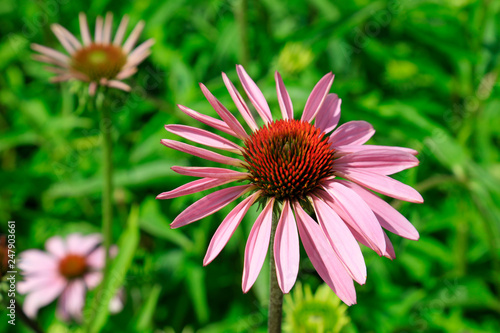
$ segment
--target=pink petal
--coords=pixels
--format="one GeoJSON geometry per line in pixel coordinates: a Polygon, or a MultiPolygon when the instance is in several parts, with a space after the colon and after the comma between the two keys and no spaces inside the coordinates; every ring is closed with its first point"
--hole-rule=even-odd
{"type": "Polygon", "coordinates": [[[328,94],[325,99],[318,112],[315,121],[315,127],[320,128],[323,133],[328,133],[332,131],[337,125],[340,119],[341,111],[341,104],[342,100],[338,98],[337,94],[328,94]]]}
{"type": "Polygon", "coordinates": [[[372,190],[391,197],[410,202],[419,203],[423,203],[423,199],[417,191],[411,187],[387,176],[373,173],[366,171],[349,169],[344,171],[335,173],[340,176],[372,190]]]}
{"type": "Polygon", "coordinates": [[[386,250],[384,256],[392,260],[396,258],[396,255],[392,243],[386,233],[384,233],[386,244],[386,250]]]}
{"type": "Polygon", "coordinates": [[[371,145],[347,145],[343,146],[335,146],[335,157],[340,157],[346,155],[363,151],[366,152],[376,150],[382,150],[386,153],[408,153],[412,155],[418,155],[418,151],[410,148],[400,147],[389,146],[371,145]]]}
{"type": "Polygon", "coordinates": [[[113,14],[110,12],[109,11],[106,15],[104,25],[102,37],[102,40],[104,44],[110,44],[111,38],[111,33],[113,18],[113,14]]]}
{"type": "Polygon", "coordinates": [[[118,80],[122,80],[127,78],[131,76],[137,72],[137,67],[133,67],[129,68],[123,69],[117,74],[116,79],[118,80]]]}
{"type": "Polygon", "coordinates": [[[252,114],[242,97],[236,89],[225,73],[222,73],[223,80],[225,84],[227,89],[231,96],[236,106],[242,115],[246,122],[253,132],[259,129],[252,114]]]}
{"type": "Polygon", "coordinates": [[[81,12],[80,14],[79,12],[79,19],[81,36],[83,41],[83,45],[86,46],[90,45],[92,41],[91,40],[89,29],[87,21],[85,14],[81,12]]]}
{"type": "Polygon", "coordinates": [[[180,151],[205,159],[224,164],[236,166],[242,167],[243,161],[233,158],[222,155],[208,150],[172,140],[162,139],[161,142],[164,145],[170,148],[180,151]]]}
{"type": "Polygon", "coordinates": [[[105,84],[109,87],[119,89],[124,91],[129,92],[131,91],[131,87],[123,82],[118,80],[110,80],[105,84]]]}
{"type": "Polygon", "coordinates": [[[102,43],[102,36],[103,30],[102,32],[103,25],[103,21],[102,17],[98,16],[96,19],[95,34],[94,39],[95,43],[100,44],[102,43]]]}
{"type": "Polygon", "coordinates": [[[311,262],[320,276],[345,304],[351,305],[356,303],[356,295],[353,281],[337,257],[330,244],[320,227],[302,208],[299,203],[294,202],[294,208],[297,218],[297,225],[304,248],[311,262]]]}
{"type": "Polygon", "coordinates": [[[314,196],[312,196],[314,207],[319,224],[321,227],[336,254],[345,267],[352,278],[360,284],[364,284],[366,281],[366,267],[361,250],[356,240],[342,220],[335,212],[333,209],[320,199],[314,196]]]}
{"type": "MultiPolygon", "coordinates": [[[[349,218],[346,223],[353,222],[358,231],[362,234],[382,252],[385,250],[385,244],[383,231],[371,209],[354,191],[333,180],[324,183],[328,193],[337,205],[340,206],[345,213],[349,218]]],[[[321,196],[328,201],[326,196],[321,196]]]]}
{"type": "Polygon", "coordinates": [[[144,21],[140,21],[134,28],[133,30],[125,42],[123,46],[123,49],[124,53],[128,54],[132,49],[136,43],[144,27],[144,21]]]}
{"type": "Polygon", "coordinates": [[[50,303],[59,296],[62,292],[66,285],[66,281],[62,277],[58,277],[47,284],[42,288],[32,292],[27,295],[24,301],[23,306],[23,310],[26,315],[30,318],[35,318],[37,313],[40,308],[50,303]]]}
{"type": "Polygon", "coordinates": [[[44,274],[48,270],[56,271],[58,266],[58,260],[51,255],[45,252],[38,250],[33,249],[31,250],[27,250],[21,253],[17,266],[22,270],[24,274],[39,273],[44,274]]]}
{"type": "Polygon", "coordinates": [[[260,272],[266,256],[269,247],[272,221],[274,198],[270,198],[263,210],[259,215],[252,228],[246,244],[243,275],[242,282],[242,288],[244,293],[248,292],[255,282],[260,272]]]}
{"type": "Polygon", "coordinates": [[[73,318],[79,322],[81,322],[82,318],[82,313],[83,307],[85,300],[85,296],[86,292],[85,285],[82,279],[75,279],[68,284],[64,292],[58,305],[58,313],[64,313],[63,317],[67,317],[67,315],[73,318]]]}
{"type": "Polygon", "coordinates": [[[199,220],[218,211],[254,187],[251,185],[240,185],[216,191],[206,196],[192,204],[176,217],[172,223],[170,224],[171,228],[177,228],[199,220]]]}
{"type": "Polygon", "coordinates": [[[280,74],[276,70],[275,75],[276,87],[278,99],[283,118],[284,119],[294,119],[293,110],[293,106],[289,95],[284,84],[280,74]]]}
{"type": "Polygon", "coordinates": [[[334,170],[345,171],[351,168],[356,170],[359,169],[379,174],[386,175],[394,174],[403,170],[417,166],[419,163],[418,159],[414,156],[410,154],[401,152],[388,152],[384,150],[370,150],[366,151],[361,151],[341,157],[335,160],[334,166],[334,170]]]}
{"type": "Polygon", "coordinates": [[[58,24],[54,24],[54,25],[62,36],[63,37],[70,43],[74,50],[79,49],[83,46],[81,44],[76,37],[65,28],[58,24]]]}
{"type": "MultiPolygon", "coordinates": [[[[87,256],[87,265],[91,268],[95,269],[96,270],[100,270],[104,268],[105,262],[105,248],[102,246],[100,246],[87,256]]],[[[113,257],[113,255],[110,256],[113,257]]]]}
{"type": "Polygon", "coordinates": [[[114,38],[113,43],[115,45],[121,45],[129,20],[129,17],[126,15],[124,15],[120,23],[114,38]]]}
{"type": "Polygon", "coordinates": [[[249,137],[245,130],[236,118],[216,99],[206,87],[206,86],[200,83],[200,87],[204,95],[217,113],[228,126],[236,133],[238,138],[244,140],[249,137]]]}
{"type": "Polygon", "coordinates": [[[59,30],[59,25],[55,24],[50,25],[51,29],[67,52],[71,55],[75,52],[75,49],[71,43],[67,40],[65,34],[59,30]]]}
{"type": "Polygon", "coordinates": [[[419,240],[419,233],[411,223],[401,214],[389,204],[385,201],[370,191],[352,182],[342,180],[338,180],[338,182],[352,189],[368,204],[374,213],[382,227],[391,232],[405,238],[413,240],[419,240]]]}
{"type": "Polygon", "coordinates": [[[62,277],[59,273],[57,269],[55,270],[46,270],[37,274],[36,275],[32,274],[25,276],[23,281],[17,282],[17,292],[20,294],[25,294],[30,293],[37,290],[42,289],[47,285],[53,283],[51,282],[62,277]]]}
{"type": "Polygon", "coordinates": [[[214,260],[227,243],[233,234],[250,207],[260,195],[260,192],[256,192],[241,202],[227,215],[218,228],[212,238],[206,253],[203,263],[204,267],[214,260]]]}
{"type": "Polygon", "coordinates": [[[39,61],[45,63],[56,65],[61,67],[65,69],[67,69],[69,68],[69,64],[65,62],[49,57],[45,55],[38,54],[34,54],[32,57],[34,60],[39,61]]]}
{"type": "Polygon", "coordinates": [[[181,110],[189,116],[205,124],[214,128],[222,131],[235,137],[238,137],[236,133],[231,129],[229,127],[226,123],[220,120],[200,113],[181,105],[177,105],[181,110]]]}
{"type": "Polygon", "coordinates": [[[206,190],[226,184],[235,180],[233,179],[222,179],[206,178],[202,178],[204,179],[199,179],[188,183],[181,186],[173,190],[161,193],[162,194],[157,195],[156,199],[169,199],[191,194],[199,192],[206,190]]]}
{"type": "Polygon", "coordinates": [[[89,85],[89,94],[90,96],[94,96],[96,92],[97,88],[97,83],[95,82],[91,82],[89,85]]]}
{"type": "Polygon", "coordinates": [[[276,230],[274,246],[274,253],[278,283],[283,293],[288,293],[295,283],[299,268],[300,251],[299,250],[299,241],[296,223],[288,200],[285,200],[279,222],[276,230]]]}
{"type": "Polygon", "coordinates": [[[45,246],[46,250],[53,255],[58,258],[63,258],[66,254],[66,248],[65,243],[61,237],[59,236],[55,236],[53,237],[52,237],[46,241],[45,246]]]}
{"type": "Polygon", "coordinates": [[[151,47],[151,46],[155,44],[155,41],[152,37],[141,44],[137,47],[129,54],[128,59],[128,66],[139,64],[138,59],[141,59],[143,54],[147,53],[151,47]]]}
{"type": "Polygon", "coordinates": [[[44,46],[42,45],[37,44],[33,43],[34,44],[31,44],[32,49],[40,53],[56,60],[62,63],[69,63],[70,59],[68,56],[60,52],[44,46]]]}
{"type": "Polygon", "coordinates": [[[78,250],[81,254],[85,255],[89,254],[94,250],[101,244],[103,240],[101,234],[92,234],[84,236],[83,235],[80,246],[78,250]]]}
{"type": "Polygon", "coordinates": [[[212,147],[213,148],[225,150],[237,153],[241,153],[242,148],[236,144],[218,135],[205,130],[194,127],[182,125],[166,125],[165,129],[170,132],[177,135],[197,143],[212,147]]]}
{"type": "Polygon", "coordinates": [[[320,109],[330,89],[334,79],[334,75],[330,72],[323,77],[316,85],[313,89],[306,103],[303,114],[301,120],[305,121],[310,123],[314,118],[320,109]]]}
{"type": "Polygon", "coordinates": [[[174,166],[170,168],[175,172],[184,175],[198,177],[206,177],[220,179],[229,179],[233,180],[244,179],[249,177],[249,173],[241,172],[229,169],[222,168],[208,167],[188,167],[174,166]]]}
{"type": "Polygon", "coordinates": [[[272,121],[272,115],[266,100],[264,96],[258,87],[255,83],[246,72],[241,65],[236,65],[238,76],[247,95],[259,114],[262,118],[266,124],[272,121]]]}
{"type": "Polygon", "coordinates": [[[334,147],[348,145],[361,145],[365,143],[372,137],[375,131],[370,123],[363,121],[351,121],[342,125],[336,130],[331,134],[329,141],[334,147]]]}
{"type": "Polygon", "coordinates": [[[102,280],[103,274],[104,273],[96,271],[98,272],[92,272],[85,274],[84,279],[86,285],[89,290],[91,290],[98,286],[101,282],[102,280]]]}

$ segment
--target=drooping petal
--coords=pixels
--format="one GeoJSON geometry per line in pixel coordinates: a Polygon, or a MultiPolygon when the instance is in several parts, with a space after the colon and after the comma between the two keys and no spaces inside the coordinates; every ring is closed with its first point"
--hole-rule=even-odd
{"type": "Polygon", "coordinates": [[[283,293],[288,293],[295,283],[298,274],[300,254],[299,247],[299,240],[297,231],[297,227],[289,201],[285,199],[276,231],[274,245],[274,254],[278,283],[283,293]]]}
{"type": "Polygon", "coordinates": [[[202,123],[222,131],[235,137],[238,137],[236,133],[224,122],[218,119],[205,115],[193,110],[181,105],[177,105],[181,110],[189,116],[201,122],[202,123]]]}
{"type": "Polygon", "coordinates": [[[348,169],[341,172],[335,172],[340,176],[379,193],[398,199],[410,202],[419,203],[423,203],[423,198],[415,189],[394,179],[387,176],[361,170],[348,169]]]}
{"type": "Polygon", "coordinates": [[[80,322],[82,319],[82,313],[83,307],[85,300],[85,294],[86,292],[85,285],[82,279],[75,279],[69,283],[64,292],[65,295],[64,300],[65,313],[66,311],[71,317],[80,322]]]}
{"type": "Polygon", "coordinates": [[[316,85],[313,89],[306,103],[301,119],[303,121],[309,122],[309,123],[313,120],[320,109],[330,89],[334,79],[334,75],[330,72],[325,75],[316,85]]]}
{"type": "Polygon", "coordinates": [[[63,258],[66,254],[66,246],[64,240],[59,236],[56,236],[52,237],[46,241],[45,246],[46,250],[54,256],[58,258],[63,258]]]}
{"type": "Polygon", "coordinates": [[[351,168],[357,170],[361,169],[367,171],[379,174],[386,175],[394,174],[403,170],[417,166],[419,163],[418,159],[412,154],[401,152],[389,152],[382,150],[375,150],[361,151],[341,157],[335,160],[335,164],[334,166],[335,170],[345,171],[351,168]]]}
{"type": "Polygon", "coordinates": [[[280,74],[276,70],[275,75],[276,87],[278,99],[283,119],[294,119],[293,108],[292,102],[287,90],[282,79],[280,74]]]}
{"type": "Polygon", "coordinates": [[[212,238],[206,253],[203,263],[204,267],[214,260],[227,243],[233,234],[250,207],[260,195],[260,192],[256,192],[241,202],[227,215],[218,228],[212,238]]]}
{"type": "Polygon", "coordinates": [[[156,199],[169,199],[178,197],[199,192],[206,190],[229,183],[235,180],[233,179],[222,179],[206,178],[202,178],[204,179],[199,179],[185,184],[173,190],[161,193],[162,194],[157,195],[156,199]]]}
{"type": "Polygon", "coordinates": [[[255,83],[250,77],[245,70],[240,64],[236,66],[238,76],[247,95],[257,111],[263,120],[266,124],[272,121],[272,115],[266,100],[264,96],[258,87],[255,83]]]}
{"type": "Polygon", "coordinates": [[[373,145],[345,145],[343,146],[335,146],[335,157],[339,157],[354,153],[363,151],[382,150],[387,153],[395,152],[408,153],[414,155],[418,155],[418,151],[410,148],[400,147],[387,146],[373,145]]]}
{"type": "Polygon", "coordinates": [[[165,129],[170,132],[177,135],[194,142],[208,146],[214,148],[233,152],[240,153],[242,149],[241,147],[225,138],[211,132],[201,129],[194,127],[182,125],[165,125],[165,129]]]}
{"type": "Polygon", "coordinates": [[[240,139],[244,140],[249,137],[245,130],[240,123],[215,97],[206,87],[204,84],[200,83],[200,87],[204,95],[217,113],[223,120],[237,135],[240,139]]]}
{"type": "Polygon", "coordinates": [[[337,257],[328,240],[319,226],[302,208],[296,201],[293,206],[297,217],[297,225],[302,243],[311,262],[320,276],[344,303],[351,305],[356,303],[356,295],[353,280],[337,257]]]}
{"type": "Polygon", "coordinates": [[[26,315],[30,318],[35,318],[37,313],[40,308],[50,303],[60,295],[64,289],[66,285],[66,281],[63,277],[58,277],[53,280],[42,288],[32,292],[27,295],[24,301],[23,306],[23,310],[26,315]]]}
{"type": "Polygon", "coordinates": [[[419,240],[419,233],[411,223],[400,213],[388,203],[370,191],[352,182],[343,180],[339,180],[340,183],[352,189],[368,204],[374,213],[382,227],[387,230],[402,237],[413,240],[419,240]]]}
{"type": "Polygon", "coordinates": [[[249,173],[237,171],[229,169],[222,168],[208,167],[188,167],[174,166],[170,168],[173,170],[173,171],[183,175],[198,177],[206,177],[220,179],[228,179],[233,180],[244,179],[249,177],[249,173]]]}
{"type": "Polygon", "coordinates": [[[219,190],[208,195],[197,201],[188,207],[174,219],[174,221],[170,224],[171,228],[177,228],[199,220],[218,211],[248,191],[254,186],[251,185],[239,185],[241,186],[236,186],[219,190]]]}
{"type": "Polygon", "coordinates": [[[274,198],[271,197],[261,213],[259,215],[252,228],[246,244],[245,251],[244,266],[242,282],[242,289],[244,293],[248,292],[255,282],[260,272],[266,256],[269,247],[272,221],[274,198]]]}
{"type": "Polygon", "coordinates": [[[240,112],[248,125],[254,133],[258,128],[258,127],[252,114],[239,92],[236,89],[225,73],[222,73],[223,80],[225,84],[227,89],[231,96],[237,108],[240,112]]]}
{"type": "Polygon", "coordinates": [[[386,233],[384,232],[385,239],[386,243],[386,252],[385,250],[384,256],[392,260],[396,258],[396,256],[394,248],[391,241],[390,240],[386,233]]]}
{"type": "Polygon", "coordinates": [[[97,83],[95,82],[90,82],[88,90],[90,96],[94,96],[96,92],[97,88],[97,83]]]}
{"type": "Polygon", "coordinates": [[[323,133],[328,133],[332,131],[337,125],[340,119],[341,111],[341,104],[342,100],[338,98],[337,94],[328,94],[325,99],[318,112],[315,121],[315,127],[320,128],[323,133]]]}
{"type": "Polygon", "coordinates": [[[361,284],[366,283],[366,266],[359,246],[354,237],[342,220],[330,206],[316,196],[312,196],[315,211],[320,225],[327,238],[339,259],[344,265],[348,272],[354,280],[361,284]]]}
{"type": "Polygon", "coordinates": [[[372,137],[375,132],[372,125],[365,121],[351,121],[342,125],[336,130],[332,134],[329,139],[329,141],[334,147],[348,145],[361,145],[365,143],[372,137]]]}
{"type": "Polygon", "coordinates": [[[244,162],[238,159],[225,156],[208,150],[172,140],[162,139],[161,142],[164,145],[170,148],[180,151],[202,158],[216,162],[229,165],[238,166],[242,166],[244,162]]]}
{"type": "Polygon", "coordinates": [[[382,229],[375,216],[369,206],[352,190],[339,183],[334,180],[329,181],[325,181],[324,185],[328,193],[333,199],[343,210],[350,218],[349,220],[355,224],[360,233],[361,233],[382,252],[385,250],[385,243],[382,229]]]}

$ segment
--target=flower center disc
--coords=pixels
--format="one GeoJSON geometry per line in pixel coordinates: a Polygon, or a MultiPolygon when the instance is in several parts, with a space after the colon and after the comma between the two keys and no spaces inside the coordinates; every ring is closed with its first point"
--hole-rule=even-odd
{"type": "Polygon", "coordinates": [[[98,81],[103,78],[108,79],[114,79],[126,63],[127,57],[123,52],[121,48],[114,45],[92,44],[79,50],[74,53],[71,62],[71,68],[86,75],[90,81],[98,81]]]}
{"type": "Polygon", "coordinates": [[[302,199],[310,192],[317,188],[321,180],[332,175],[333,153],[328,142],[320,130],[307,122],[296,120],[278,120],[267,125],[252,134],[245,142],[245,148],[244,157],[248,165],[247,169],[251,175],[250,181],[262,191],[264,196],[274,197],[278,199],[302,199]]]}
{"type": "Polygon", "coordinates": [[[86,259],[82,256],[73,254],[69,254],[59,262],[59,272],[65,277],[69,279],[77,278],[78,277],[82,277],[86,272],[88,267],[87,266],[86,259]]]}

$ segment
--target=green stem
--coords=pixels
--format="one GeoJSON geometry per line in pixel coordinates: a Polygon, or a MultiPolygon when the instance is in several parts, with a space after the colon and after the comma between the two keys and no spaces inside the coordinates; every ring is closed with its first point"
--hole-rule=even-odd
{"type": "Polygon", "coordinates": [[[109,262],[109,251],[112,241],[112,230],[113,208],[112,202],[113,186],[113,175],[112,156],[111,117],[109,108],[101,106],[103,103],[97,103],[101,105],[97,107],[99,109],[101,117],[101,128],[103,140],[103,182],[102,205],[102,231],[106,256],[105,275],[108,270],[109,262]]]}
{"type": "Polygon", "coordinates": [[[277,278],[275,262],[274,255],[274,241],[277,225],[279,219],[277,214],[273,214],[271,234],[270,245],[270,290],[269,299],[268,322],[268,333],[281,333],[282,317],[282,312],[283,294],[279,286],[277,278]]]}

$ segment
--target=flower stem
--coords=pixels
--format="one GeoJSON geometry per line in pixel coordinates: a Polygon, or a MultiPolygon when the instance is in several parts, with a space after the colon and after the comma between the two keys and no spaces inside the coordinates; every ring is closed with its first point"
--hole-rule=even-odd
{"type": "Polygon", "coordinates": [[[112,144],[111,129],[112,131],[110,110],[107,106],[103,107],[102,104],[97,101],[97,107],[99,110],[101,117],[101,128],[103,140],[103,182],[102,205],[102,232],[104,241],[103,243],[106,255],[105,274],[108,270],[109,262],[109,251],[112,241],[112,231],[113,209],[112,203],[113,183],[112,149],[112,144]]]}
{"type": "Polygon", "coordinates": [[[282,312],[283,294],[279,286],[277,278],[275,262],[274,255],[274,242],[275,234],[279,218],[277,214],[273,214],[271,233],[270,246],[270,291],[269,298],[268,321],[268,333],[281,333],[282,317],[282,312]]]}

